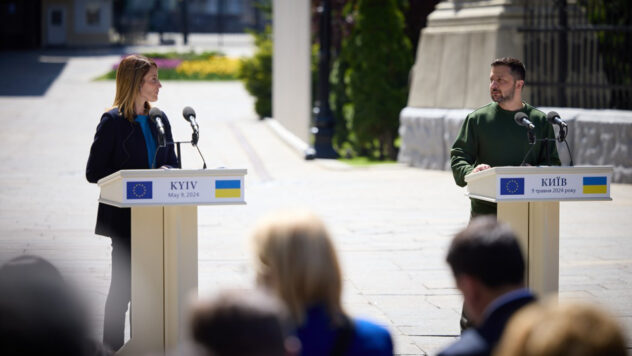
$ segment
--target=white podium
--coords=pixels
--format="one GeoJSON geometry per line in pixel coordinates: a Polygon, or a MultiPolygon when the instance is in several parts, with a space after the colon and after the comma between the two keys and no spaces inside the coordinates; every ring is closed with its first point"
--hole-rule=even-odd
{"type": "Polygon", "coordinates": [[[610,200],[610,184],[614,168],[610,166],[576,166],[574,167],[497,167],[467,175],[465,179],[469,197],[498,203],[497,219],[507,223],[514,229],[519,238],[526,262],[525,280],[528,286],[540,296],[544,296],[557,293],[559,289],[559,201],[570,201],[610,200]]]}
{"type": "Polygon", "coordinates": [[[197,223],[197,205],[245,204],[244,169],[209,169],[205,170],[155,169],[151,170],[122,170],[97,181],[101,191],[100,202],[118,207],[131,207],[131,338],[116,355],[139,355],[151,353],[161,354],[177,345],[184,335],[187,301],[197,293],[198,278],[197,223]]]}

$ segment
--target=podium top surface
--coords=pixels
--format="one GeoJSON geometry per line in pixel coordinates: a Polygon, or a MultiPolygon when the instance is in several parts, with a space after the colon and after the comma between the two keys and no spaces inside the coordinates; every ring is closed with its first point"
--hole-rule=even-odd
{"type": "Polygon", "coordinates": [[[472,198],[493,202],[514,201],[562,201],[585,200],[610,200],[610,185],[613,173],[613,166],[541,166],[535,167],[531,166],[523,167],[506,166],[502,167],[495,167],[475,173],[470,174],[465,177],[468,191],[467,195],[472,198]]]}
{"type": "Polygon", "coordinates": [[[212,205],[245,204],[245,181],[246,169],[201,169],[197,170],[169,169],[148,169],[146,170],[121,170],[101,179],[97,183],[101,190],[99,202],[119,207],[182,205],[212,205]]]}
{"type": "Polygon", "coordinates": [[[245,175],[248,171],[245,169],[229,169],[220,168],[216,169],[153,169],[131,170],[122,170],[118,171],[98,180],[97,185],[101,186],[117,179],[124,178],[131,178],[136,179],[166,177],[174,178],[181,177],[194,177],[217,176],[232,176],[245,175]]]}

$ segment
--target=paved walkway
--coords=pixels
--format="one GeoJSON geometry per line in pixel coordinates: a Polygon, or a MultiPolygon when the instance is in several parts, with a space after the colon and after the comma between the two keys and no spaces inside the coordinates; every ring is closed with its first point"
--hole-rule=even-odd
{"type": "MultiPolygon", "coordinates": [[[[249,245],[249,231],[257,217],[274,209],[302,206],[313,210],[324,218],[334,234],[345,275],[344,305],[353,315],[369,318],[387,326],[394,336],[398,355],[431,355],[457,336],[461,299],[443,257],[452,235],[467,222],[469,205],[463,190],[455,185],[449,172],[429,171],[392,164],[355,169],[334,161],[305,161],[275,135],[253,112],[253,101],[238,82],[199,83],[189,82],[164,82],[157,105],[169,115],[176,140],[188,138],[191,130],[179,113],[188,104],[196,110],[201,129],[200,147],[210,167],[248,168],[245,206],[205,207],[199,208],[199,241],[200,294],[206,295],[228,287],[253,288],[252,252],[249,245]]],[[[87,183],[83,175],[88,152],[99,116],[111,103],[114,93],[114,82],[92,82],[119,59],[119,52],[100,55],[63,54],[45,57],[30,53],[3,53],[0,64],[22,62],[28,57],[35,66],[45,61],[58,63],[47,86],[45,79],[31,95],[0,93],[0,263],[18,254],[38,254],[52,260],[83,292],[92,312],[95,338],[100,334],[105,298],[109,282],[109,239],[93,235],[98,187],[87,183]]],[[[632,235],[632,185],[612,185],[612,202],[584,202],[562,203],[560,222],[560,300],[596,302],[608,308],[627,329],[628,340],[632,340],[632,235]]],[[[183,151],[185,168],[198,168],[202,166],[196,152],[187,147],[183,151]]],[[[15,84],[23,74],[10,73],[11,67],[2,64],[2,77],[15,84]]]]}

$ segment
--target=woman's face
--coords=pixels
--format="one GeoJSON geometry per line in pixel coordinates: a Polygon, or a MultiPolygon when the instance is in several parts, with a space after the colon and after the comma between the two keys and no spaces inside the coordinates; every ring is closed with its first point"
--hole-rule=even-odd
{"type": "Polygon", "coordinates": [[[139,99],[141,99],[145,102],[155,102],[158,98],[158,94],[159,90],[162,86],[158,78],[158,72],[156,67],[152,66],[144,77],[140,90],[139,99]]]}

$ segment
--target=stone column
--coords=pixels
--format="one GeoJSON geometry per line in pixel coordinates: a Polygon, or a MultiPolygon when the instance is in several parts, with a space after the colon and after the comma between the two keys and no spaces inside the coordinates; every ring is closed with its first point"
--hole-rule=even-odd
{"type": "Polygon", "coordinates": [[[273,5],[273,92],[272,104],[273,116],[282,126],[304,142],[308,142],[311,117],[311,78],[310,1],[306,0],[274,0],[273,5]]]}
{"type": "MultiPolygon", "coordinates": [[[[477,108],[484,105],[490,101],[488,90],[490,64],[495,58],[509,56],[523,59],[523,36],[516,29],[523,24],[524,4],[519,0],[488,0],[484,1],[446,0],[438,4],[435,10],[428,16],[428,26],[422,30],[415,63],[412,74],[412,79],[408,102],[408,107],[461,108],[477,108]]],[[[527,92],[524,99],[528,100],[527,92]]]]}

